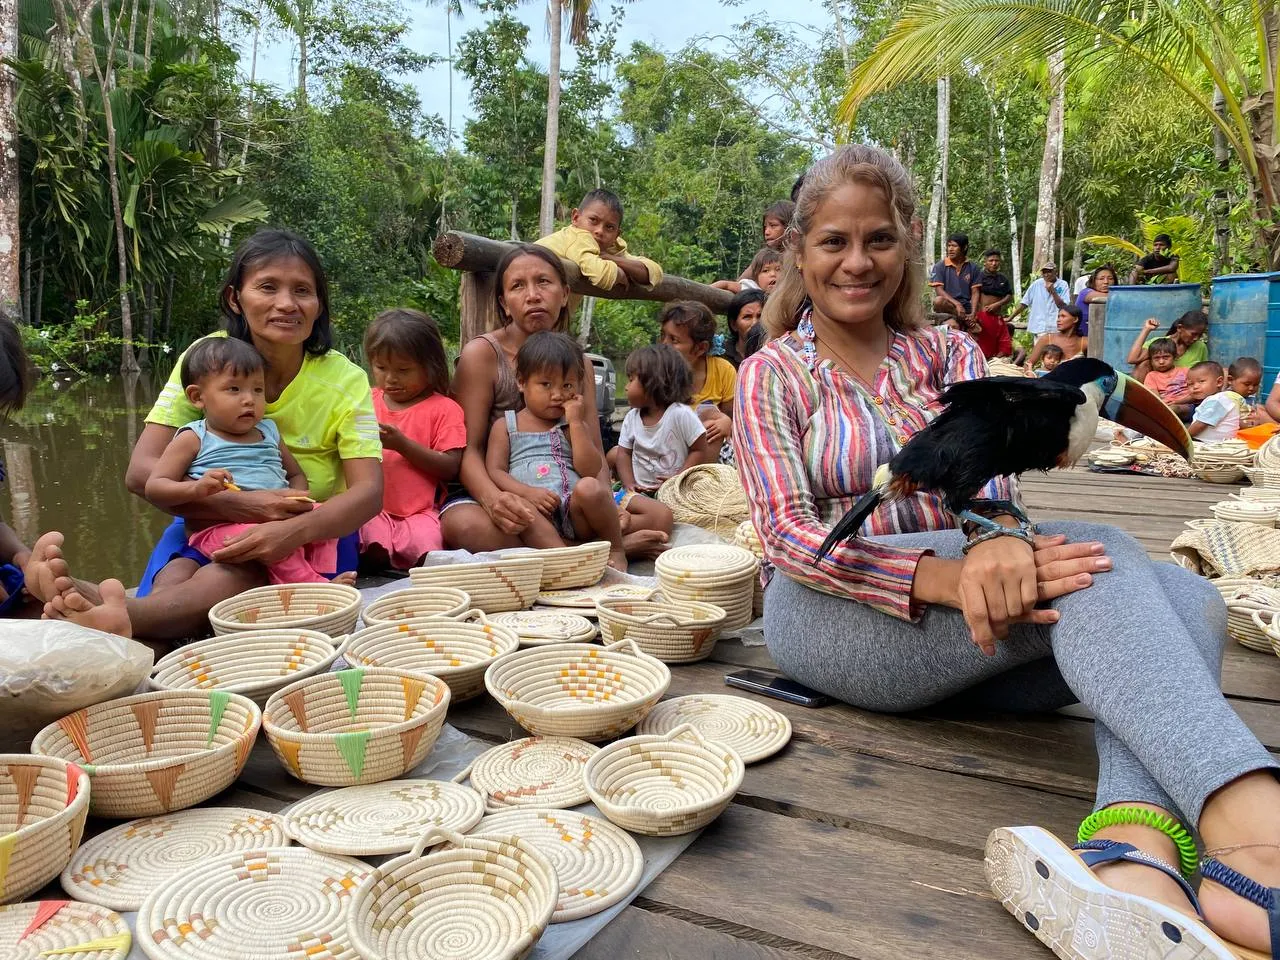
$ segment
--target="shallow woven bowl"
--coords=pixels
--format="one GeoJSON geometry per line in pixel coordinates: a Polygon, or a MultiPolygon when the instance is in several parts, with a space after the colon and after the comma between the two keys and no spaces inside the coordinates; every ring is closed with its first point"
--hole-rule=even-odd
{"type": "Polygon", "coordinates": [[[1273,467],[1243,467],[1244,471],[1249,480],[1255,487],[1274,490],[1280,487],[1280,470],[1273,467]]]}
{"type": "Polygon", "coordinates": [[[250,698],[225,691],[157,691],[109,701],[76,711],[39,731],[32,743],[32,753],[60,758],[80,765],[91,778],[90,812],[96,816],[123,818],[154,816],[196,805],[230,786],[243,768],[262,721],[262,712],[250,698]]]}
{"type": "Polygon", "coordinates": [[[471,597],[464,591],[451,586],[433,585],[428,587],[413,587],[387,594],[371,602],[362,612],[363,623],[367,627],[431,616],[458,618],[471,608],[471,597]]]}
{"type": "Polygon", "coordinates": [[[1230,495],[1245,502],[1280,503],[1280,484],[1260,486],[1256,484],[1249,487],[1244,487],[1230,495]]]}
{"type": "Polygon", "coordinates": [[[362,599],[358,590],[348,585],[307,583],[303,584],[270,585],[251,589],[217,604],[210,610],[209,621],[218,635],[267,628],[309,629],[334,637],[347,634],[353,629],[360,614],[362,599]]]}
{"type": "Polygon", "coordinates": [[[1206,464],[1196,460],[1192,470],[1193,474],[1197,477],[1208,482],[1219,483],[1236,483],[1243,479],[1245,475],[1242,466],[1235,464],[1206,464]]]}
{"type": "Polygon", "coordinates": [[[429,674],[382,668],[357,668],[303,679],[280,690],[269,699],[262,720],[269,742],[285,767],[301,781],[328,786],[347,786],[376,782],[400,776],[423,760],[438,738],[450,700],[448,684],[429,674]]]}
{"type": "Polygon", "coordinates": [[[4,753],[0,758],[0,838],[4,839],[7,863],[0,871],[0,903],[16,902],[39,889],[59,875],[80,843],[89,809],[90,783],[87,774],[76,764],[52,757],[4,753]]]}
{"type": "Polygon", "coordinates": [[[650,711],[669,687],[671,676],[668,666],[646,654],[630,639],[603,646],[581,643],[556,644],[523,649],[500,658],[486,671],[484,681],[490,693],[522,727],[539,736],[568,736],[594,742],[614,738],[634,726],[650,711]]]}
{"type": "Polygon", "coordinates": [[[436,828],[428,831],[409,854],[393,859],[374,870],[356,889],[347,922],[348,935],[356,951],[365,960],[520,960],[530,953],[552,917],[560,891],[551,861],[531,844],[515,837],[467,836],[436,828]],[[448,842],[424,856],[425,847],[443,840],[448,842]]]}
{"type": "Polygon", "coordinates": [[[598,603],[597,608],[602,637],[607,641],[633,640],[643,652],[669,663],[693,662],[707,658],[713,651],[726,619],[725,609],[706,603],[669,600],[660,598],[648,601],[606,600],[598,603]]]}
{"type": "Polygon", "coordinates": [[[1215,518],[1222,521],[1233,522],[1249,522],[1268,527],[1275,527],[1277,519],[1280,515],[1280,504],[1271,504],[1234,499],[1217,503],[1212,509],[1215,518]]]}
{"type": "Polygon", "coordinates": [[[494,615],[491,619],[492,623],[513,630],[517,635],[521,646],[530,646],[569,642],[591,642],[598,634],[597,626],[585,617],[574,614],[549,610],[536,611],[520,611],[494,615]]]}
{"type": "Polygon", "coordinates": [[[1261,631],[1269,641],[1273,652],[1280,657],[1280,619],[1277,615],[1280,611],[1273,609],[1260,610],[1256,609],[1251,611],[1251,617],[1257,629],[1261,631]]]}
{"type": "Polygon", "coordinates": [[[251,698],[260,706],[264,705],[271,694],[291,682],[329,669],[341,652],[341,646],[322,633],[298,628],[240,632],[215,637],[180,647],[157,662],[149,680],[150,688],[160,690],[187,689],[220,689],[238,693],[251,698]]]}
{"type": "Polygon", "coordinates": [[[744,764],[736,752],[722,744],[707,741],[691,724],[682,724],[665,735],[648,735],[625,738],[607,746],[589,760],[583,772],[591,799],[609,820],[629,831],[652,836],[673,836],[697,830],[714,820],[727,806],[743,782],[744,764]]]}
{"type": "Polygon", "coordinates": [[[421,587],[444,585],[460,588],[470,596],[471,607],[488,613],[506,612],[525,609],[531,606],[539,591],[544,563],[540,550],[490,561],[414,568],[409,572],[413,585],[421,587]]]}
{"type": "Polygon", "coordinates": [[[490,622],[480,610],[471,610],[455,620],[437,617],[420,618],[365,628],[350,638],[344,654],[345,660],[354,665],[390,667],[430,674],[448,683],[454,703],[483,693],[485,671],[497,658],[518,649],[520,641],[514,630],[490,622]]]}
{"type": "Polygon", "coordinates": [[[603,578],[609,560],[610,546],[607,541],[596,541],[570,547],[540,549],[538,554],[544,561],[540,590],[574,589],[594,585],[603,578]]]}

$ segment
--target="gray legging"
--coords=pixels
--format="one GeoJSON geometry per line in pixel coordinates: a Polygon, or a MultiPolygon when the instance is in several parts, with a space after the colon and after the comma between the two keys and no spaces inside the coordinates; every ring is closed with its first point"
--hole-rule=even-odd
{"type": "MultiPolygon", "coordinates": [[[[1194,825],[1209,794],[1249,771],[1280,766],[1228,705],[1220,691],[1221,658],[1226,634],[1225,606],[1216,590],[1202,578],[1169,564],[1153,563],[1135,540],[1113,527],[1070,522],[1041,524],[1044,533],[1064,533],[1071,542],[1100,541],[1113,561],[1113,572],[1095,575],[1093,585],[1053,602],[1062,617],[1052,628],[1017,624],[992,658],[975,648],[960,611],[930,606],[917,625],[899,620],[859,603],[820,593],[782,575],[774,575],[765,597],[765,637],[780,670],[798,681],[858,707],[881,712],[908,711],[946,702],[1006,711],[1051,710],[1079,701],[1094,713],[1099,767],[1097,806],[1138,801],[1160,805],[1194,825]]],[[[960,557],[964,537],[955,530],[883,538],[886,543],[930,548],[941,557],[960,557]]]]}

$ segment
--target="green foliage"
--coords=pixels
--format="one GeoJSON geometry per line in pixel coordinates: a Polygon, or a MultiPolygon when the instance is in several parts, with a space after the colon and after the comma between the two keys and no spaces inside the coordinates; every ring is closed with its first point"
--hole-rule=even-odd
{"type": "MultiPolygon", "coordinates": [[[[123,342],[120,337],[111,333],[106,309],[91,309],[89,301],[81,300],[75,303],[75,312],[69,322],[37,329],[27,325],[20,326],[25,348],[34,364],[55,374],[64,371],[80,376],[113,369],[117,364],[123,342]]],[[[147,346],[144,342],[135,340],[132,345],[137,349],[147,346]]],[[[171,348],[166,344],[161,346],[162,352],[169,353],[171,348]]]]}

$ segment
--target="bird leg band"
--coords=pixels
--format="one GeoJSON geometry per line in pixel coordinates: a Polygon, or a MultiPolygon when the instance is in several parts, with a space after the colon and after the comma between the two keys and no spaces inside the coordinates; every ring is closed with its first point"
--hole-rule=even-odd
{"type": "Polygon", "coordinates": [[[975,545],[1003,536],[1013,537],[1024,541],[1034,548],[1036,529],[1019,505],[1007,500],[970,501],[969,508],[957,514],[968,539],[963,551],[966,555],[975,545]],[[1008,527],[1000,524],[985,513],[994,516],[1011,516],[1017,521],[1018,527],[1008,527]]]}

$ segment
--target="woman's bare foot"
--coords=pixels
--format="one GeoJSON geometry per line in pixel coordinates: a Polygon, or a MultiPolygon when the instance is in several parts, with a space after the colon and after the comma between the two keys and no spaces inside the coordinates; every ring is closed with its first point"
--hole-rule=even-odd
{"type": "Polygon", "coordinates": [[[23,569],[25,585],[29,593],[42,603],[50,601],[58,592],[55,581],[60,577],[65,577],[69,575],[68,567],[61,550],[64,540],[64,535],[57,531],[51,531],[40,536],[33,546],[30,556],[23,569]]]}
{"type": "MultiPolygon", "coordinates": [[[[1264,957],[1269,954],[1271,943],[1267,913],[1261,908],[1206,878],[1200,886],[1201,905],[1208,925],[1221,937],[1234,944],[1257,951],[1264,957]]],[[[1252,847],[1218,855],[1217,859],[1265,887],[1280,887],[1280,850],[1272,847],[1252,847]]]]}
{"type": "MultiPolygon", "coordinates": [[[[1146,865],[1122,861],[1098,866],[1093,870],[1099,880],[1113,888],[1154,900],[1182,913],[1195,917],[1195,910],[1183,890],[1175,880],[1162,872],[1146,865]]],[[[1131,844],[1139,850],[1176,868],[1179,863],[1177,848],[1166,834],[1151,827],[1140,824],[1122,824],[1104,828],[1096,833],[1096,839],[1111,840],[1131,844]]],[[[1146,808],[1159,815],[1168,816],[1167,812],[1153,805],[1135,803],[1125,805],[1146,808]]]]}
{"type": "Polygon", "coordinates": [[[628,572],[628,562],[626,550],[621,548],[615,550],[611,550],[608,565],[611,568],[624,573],[628,572]]]}
{"type": "Polygon", "coordinates": [[[623,546],[627,557],[637,560],[653,560],[668,548],[668,535],[662,531],[652,530],[638,530],[627,534],[623,538],[623,546]]]}
{"type": "Polygon", "coordinates": [[[93,602],[80,591],[78,584],[65,578],[71,586],[65,591],[57,594],[45,605],[44,618],[70,621],[79,625],[125,637],[132,637],[132,625],[128,611],[125,589],[120,581],[114,579],[104,580],[97,590],[98,603],[93,602]]]}
{"type": "Polygon", "coordinates": [[[349,572],[340,573],[334,576],[330,582],[336,584],[354,586],[357,578],[357,571],[347,571],[349,572]]]}

